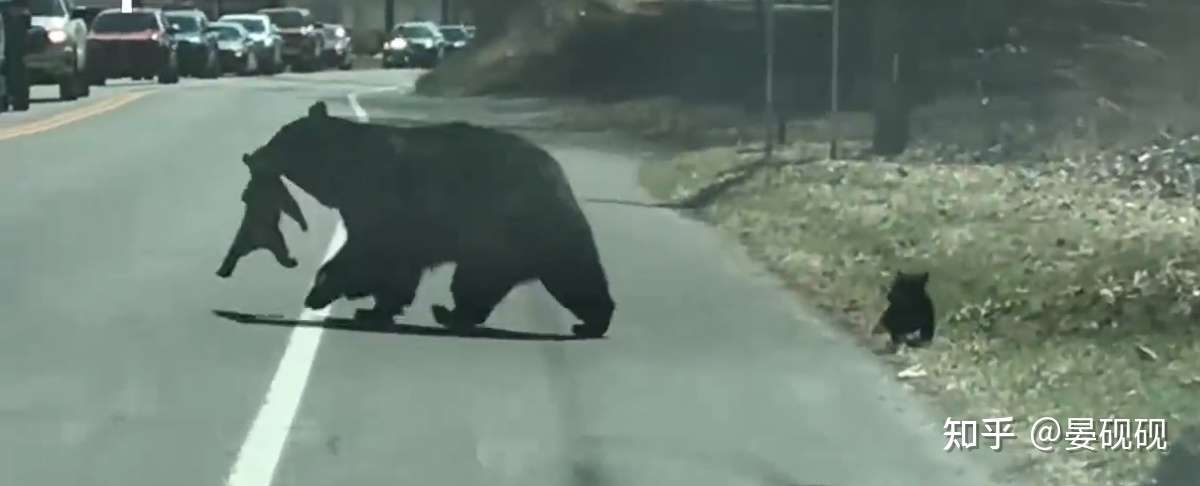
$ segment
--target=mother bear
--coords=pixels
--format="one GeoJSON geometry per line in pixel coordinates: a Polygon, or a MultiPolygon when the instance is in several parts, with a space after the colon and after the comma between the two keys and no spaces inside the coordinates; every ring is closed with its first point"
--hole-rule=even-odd
{"type": "Polygon", "coordinates": [[[375,314],[388,317],[401,314],[411,304],[423,272],[442,263],[455,263],[451,286],[455,308],[433,305],[435,320],[446,326],[474,326],[484,322],[498,303],[518,284],[538,279],[556,300],[582,321],[572,332],[585,338],[605,335],[615,309],[591,229],[558,162],[543,149],[516,135],[463,123],[454,123],[408,128],[356,122],[329,116],[324,102],[311,105],[308,115],[285,125],[266,145],[243,157],[254,179],[286,177],[323,204],[339,211],[347,230],[346,244],[321,268],[304,305],[320,309],[340,298],[376,297],[375,314]]]}

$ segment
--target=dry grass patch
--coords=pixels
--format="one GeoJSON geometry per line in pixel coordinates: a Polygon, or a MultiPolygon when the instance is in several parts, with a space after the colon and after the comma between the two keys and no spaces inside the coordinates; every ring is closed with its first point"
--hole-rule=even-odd
{"type": "MultiPolygon", "coordinates": [[[[1200,214],[1188,200],[1163,200],[1148,192],[1098,181],[1069,165],[1029,167],[924,165],[871,162],[832,161],[767,170],[729,192],[703,215],[741,240],[753,255],[863,338],[885,307],[883,288],[896,268],[931,270],[930,290],[938,311],[938,337],[932,347],[891,357],[898,368],[919,365],[929,373],[913,385],[939,399],[948,415],[959,417],[1014,416],[1026,430],[1014,448],[1036,484],[1099,486],[1141,484],[1161,454],[1138,452],[1037,453],[1028,445],[1028,425],[1040,416],[1069,417],[1169,418],[1172,431],[1200,422],[1200,256],[1195,236],[1200,214]]],[[[669,163],[646,164],[641,181],[657,196],[668,199],[696,190],[723,169],[744,163],[731,148],[686,153],[669,163]]]]}

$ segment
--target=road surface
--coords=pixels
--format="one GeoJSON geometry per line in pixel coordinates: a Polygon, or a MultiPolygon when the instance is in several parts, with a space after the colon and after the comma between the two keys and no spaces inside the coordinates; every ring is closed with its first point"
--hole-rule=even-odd
{"type": "MultiPolygon", "coordinates": [[[[564,341],[574,320],[535,284],[514,291],[488,322],[508,334],[472,339],[439,333],[429,313],[430,303],[450,303],[446,268],[428,276],[404,325],[383,332],[302,325],[324,314],[300,308],[310,280],[339,233],[336,214],[301,197],[312,227],[304,234],[288,219],[282,224],[301,267],[285,270],[264,253],[247,257],[229,281],[213,275],[241,216],[239,195],[248,175],[239,158],[322,98],[337,117],[460,118],[498,124],[537,103],[427,100],[402,96],[414,74],[402,71],[353,71],[254,79],[186,80],[178,86],[115,83],[80,103],[38,103],[29,113],[0,115],[0,173],[7,182],[0,196],[0,310],[0,485],[243,486],[415,485],[424,486],[742,486],[939,486],[988,484],[983,464],[969,454],[943,452],[942,422],[894,384],[883,366],[832,327],[817,320],[713,230],[665,210],[586,204],[619,308],[607,340],[564,341]],[[214,311],[284,316],[242,323],[217,316],[214,311]]],[[[641,147],[608,136],[537,132],[530,135],[561,159],[579,196],[645,199],[634,180],[641,147]]],[[[342,302],[327,311],[334,316],[350,316],[357,305],[342,302]]]]}

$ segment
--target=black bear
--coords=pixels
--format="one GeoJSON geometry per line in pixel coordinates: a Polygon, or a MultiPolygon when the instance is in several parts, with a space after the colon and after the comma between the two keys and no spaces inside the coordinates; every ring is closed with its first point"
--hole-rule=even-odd
{"type": "Polygon", "coordinates": [[[927,292],[926,288],[929,278],[928,272],[914,274],[902,272],[897,272],[887,296],[890,305],[881,316],[877,330],[884,330],[890,334],[892,348],[897,347],[901,344],[922,344],[930,342],[934,338],[935,324],[935,312],[933,303],[927,292]],[[919,332],[918,340],[913,341],[908,339],[913,332],[919,332]]]}
{"type": "Polygon", "coordinates": [[[590,227],[558,162],[543,149],[516,135],[461,122],[408,128],[356,122],[329,116],[323,101],[310,106],[308,115],[285,125],[267,144],[242,158],[254,177],[286,177],[323,204],[339,210],[347,231],[346,244],[321,268],[304,305],[319,309],[340,298],[376,297],[376,315],[400,315],[411,302],[422,275],[428,269],[444,263],[456,264],[451,286],[455,308],[433,305],[434,318],[447,327],[480,325],[515,285],[539,279],[552,296],[584,323],[573,327],[574,334],[595,338],[606,334],[615,308],[590,227]]]}

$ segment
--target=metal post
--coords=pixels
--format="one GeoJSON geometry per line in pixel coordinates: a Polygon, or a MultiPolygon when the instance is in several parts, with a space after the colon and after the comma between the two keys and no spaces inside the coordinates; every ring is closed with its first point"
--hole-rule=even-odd
{"type": "Polygon", "coordinates": [[[766,55],[764,108],[765,148],[764,156],[768,159],[772,157],[775,139],[773,132],[775,122],[774,109],[774,97],[773,88],[775,47],[774,22],[774,0],[764,0],[764,38],[766,55]]]}
{"type": "Polygon", "coordinates": [[[387,37],[391,32],[395,23],[395,0],[384,0],[384,22],[385,20],[384,33],[387,37]]]}
{"type": "Polygon", "coordinates": [[[831,98],[830,129],[830,144],[829,159],[835,159],[839,158],[839,137],[840,133],[839,116],[840,54],[839,56],[840,40],[840,0],[833,0],[832,9],[832,47],[831,98]]]}
{"type": "Polygon", "coordinates": [[[451,22],[450,15],[450,6],[451,0],[441,0],[441,24],[448,24],[451,22]]]}

